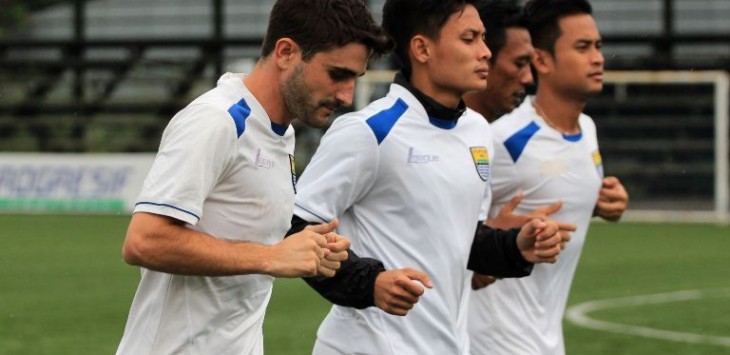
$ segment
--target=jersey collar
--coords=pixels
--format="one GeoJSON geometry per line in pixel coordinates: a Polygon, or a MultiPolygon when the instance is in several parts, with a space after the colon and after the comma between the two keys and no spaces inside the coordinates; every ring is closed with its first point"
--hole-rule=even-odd
{"type": "Polygon", "coordinates": [[[459,118],[466,112],[466,106],[463,100],[460,100],[458,107],[454,109],[444,106],[411,85],[402,72],[398,72],[395,77],[394,83],[403,87],[413,94],[422,105],[426,111],[430,121],[434,125],[440,128],[449,129],[455,127],[459,118]]]}

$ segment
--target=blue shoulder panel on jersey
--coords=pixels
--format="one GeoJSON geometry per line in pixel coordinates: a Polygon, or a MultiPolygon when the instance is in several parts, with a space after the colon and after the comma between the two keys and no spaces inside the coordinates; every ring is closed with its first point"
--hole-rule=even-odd
{"type": "Polygon", "coordinates": [[[241,136],[245,129],[245,121],[251,113],[251,109],[243,98],[240,101],[230,107],[228,111],[235,123],[237,132],[237,137],[241,136]]]}
{"type": "Polygon", "coordinates": [[[582,132],[580,132],[578,133],[573,135],[565,134],[562,135],[565,140],[571,142],[577,142],[581,140],[582,136],[582,132]]]}
{"type": "Polygon", "coordinates": [[[383,141],[398,120],[408,108],[408,106],[400,97],[394,104],[394,105],[389,108],[379,112],[365,121],[370,127],[375,135],[375,136],[379,145],[383,141]]]}
{"type": "Polygon", "coordinates": [[[516,162],[522,153],[528,142],[540,128],[533,120],[530,123],[507,139],[504,143],[505,147],[509,153],[513,161],[516,162]]]}

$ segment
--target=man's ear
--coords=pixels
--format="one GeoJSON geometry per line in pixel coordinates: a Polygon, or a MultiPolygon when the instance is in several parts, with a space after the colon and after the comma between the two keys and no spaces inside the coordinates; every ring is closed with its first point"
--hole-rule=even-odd
{"type": "Polygon", "coordinates": [[[554,58],[548,51],[541,49],[536,48],[534,55],[532,59],[532,64],[536,71],[540,74],[545,74],[549,73],[552,69],[554,62],[554,58]]]}
{"type": "Polygon", "coordinates": [[[422,35],[417,35],[410,39],[410,53],[415,62],[424,64],[430,59],[431,53],[431,49],[432,41],[426,37],[422,35]]]}
{"type": "Polygon", "coordinates": [[[280,38],[276,43],[273,51],[273,55],[276,63],[278,67],[282,69],[286,69],[297,63],[301,58],[301,52],[300,48],[297,43],[290,38],[280,38]]]}

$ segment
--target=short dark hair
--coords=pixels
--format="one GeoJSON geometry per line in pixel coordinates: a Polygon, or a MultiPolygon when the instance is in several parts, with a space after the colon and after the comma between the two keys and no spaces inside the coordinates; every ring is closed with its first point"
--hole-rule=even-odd
{"type": "Polygon", "coordinates": [[[486,29],[486,43],[492,53],[491,61],[495,61],[499,52],[504,46],[506,42],[506,29],[515,27],[528,29],[528,25],[521,7],[516,4],[514,0],[480,0],[476,5],[480,17],[486,29]]]}
{"type": "Polygon", "coordinates": [[[534,47],[545,50],[554,55],[554,46],[557,39],[562,33],[559,26],[559,20],[563,17],[578,14],[585,14],[592,15],[592,8],[590,4],[587,0],[531,0],[526,3],[524,8],[528,23],[528,27],[534,47]]]}
{"type": "Polygon", "coordinates": [[[395,56],[396,62],[409,77],[411,66],[408,53],[410,40],[418,33],[432,39],[438,39],[441,30],[451,15],[464,9],[467,4],[474,5],[477,0],[387,0],[384,5],[382,26],[385,31],[395,42],[395,56]]]}
{"type": "Polygon", "coordinates": [[[263,43],[261,53],[262,57],[267,57],[273,50],[278,40],[282,38],[291,38],[301,48],[303,60],[308,60],[317,53],[344,46],[351,43],[360,43],[369,48],[375,57],[389,52],[393,47],[393,43],[384,33],[382,29],[375,23],[369,10],[362,0],[278,0],[274,5],[271,12],[267,31],[263,43]]]}

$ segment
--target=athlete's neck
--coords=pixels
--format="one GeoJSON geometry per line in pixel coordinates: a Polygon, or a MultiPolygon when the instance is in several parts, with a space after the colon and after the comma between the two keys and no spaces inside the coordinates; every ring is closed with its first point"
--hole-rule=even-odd
{"type": "Polygon", "coordinates": [[[424,107],[429,117],[445,120],[456,120],[463,115],[466,109],[465,103],[461,99],[457,104],[452,107],[445,105],[433,98],[427,95],[414,86],[406,77],[402,72],[397,72],[394,83],[404,87],[412,93],[424,107]]]}
{"type": "Polygon", "coordinates": [[[564,134],[575,134],[580,133],[579,118],[585,106],[586,101],[566,98],[559,95],[554,95],[552,91],[541,90],[539,86],[535,99],[533,101],[536,111],[550,126],[564,134]]]}
{"type": "Polygon", "coordinates": [[[276,81],[278,78],[267,64],[260,60],[251,72],[243,80],[244,84],[264,109],[272,122],[282,126],[287,126],[292,122],[293,118],[291,114],[286,110],[281,91],[276,81]]]}
{"type": "Polygon", "coordinates": [[[483,92],[471,92],[466,94],[462,97],[467,106],[468,107],[480,114],[490,123],[497,119],[501,114],[496,112],[489,107],[490,106],[481,94],[483,92]]]}

